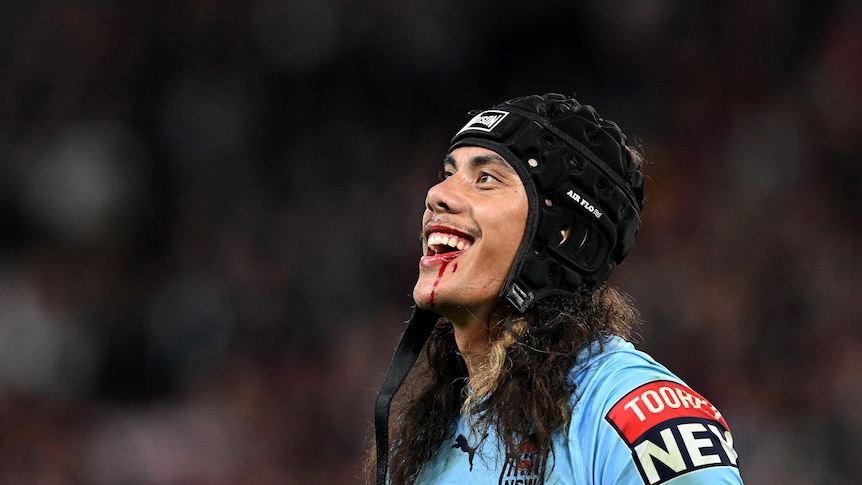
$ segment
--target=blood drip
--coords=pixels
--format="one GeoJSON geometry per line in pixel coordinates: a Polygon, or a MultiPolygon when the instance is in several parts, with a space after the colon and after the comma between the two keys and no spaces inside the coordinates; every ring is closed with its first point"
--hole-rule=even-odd
{"type": "MultiPolygon", "coordinates": [[[[443,261],[439,270],[438,275],[434,283],[431,291],[430,298],[429,302],[431,306],[435,306],[435,296],[436,290],[444,274],[445,270],[448,265],[449,261],[443,261]]],[[[457,268],[457,262],[453,270],[457,268]]]]}

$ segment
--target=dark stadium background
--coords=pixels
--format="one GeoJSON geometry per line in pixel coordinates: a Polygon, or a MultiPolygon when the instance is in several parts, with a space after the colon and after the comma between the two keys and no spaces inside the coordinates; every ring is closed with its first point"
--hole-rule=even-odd
{"type": "Polygon", "coordinates": [[[649,160],[648,200],[638,244],[610,282],[632,295],[644,316],[641,345],[713,401],[730,421],[747,484],[854,484],[862,482],[862,284],[860,204],[862,193],[862,4],[852,1],[689,2],[684,0],[475,2],[304,0],[205,1],[9,0],[0,3],[0,480],[10,484],[357,484],[375,397],[410,306],[419,249],[417,235],[425,190],[434,183],[450,136],[466,119],[466,111],[519,95],[552,91],[575,93],[644,144],[649,160]]]}

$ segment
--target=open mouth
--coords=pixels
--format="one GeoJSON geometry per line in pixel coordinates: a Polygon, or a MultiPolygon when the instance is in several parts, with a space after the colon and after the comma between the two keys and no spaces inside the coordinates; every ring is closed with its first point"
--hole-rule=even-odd
{"type": "Polygon", "coordinates": [[[428,235],[426,244],[427,248],[425,256],[435,256],[460,252],[466,250],[472,245],[473,241],[466,237],[449,233],[439,232],[433,232],[428,235]]]}

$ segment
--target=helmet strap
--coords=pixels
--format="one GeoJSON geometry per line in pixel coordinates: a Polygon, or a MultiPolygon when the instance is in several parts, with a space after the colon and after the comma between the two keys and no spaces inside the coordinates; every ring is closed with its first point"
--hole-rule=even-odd
{"type": "Polygon", "coordinates": [[[414,306],[410,319],[406,322],[407,326],[401,337],[386,377],[376,400],[375,407],[376,473],[376,484],[381,485],[386,485],[389,448],[389,418],[391,402],[409,372],[416,361],[439,317],[436,313],[414,306]]]}

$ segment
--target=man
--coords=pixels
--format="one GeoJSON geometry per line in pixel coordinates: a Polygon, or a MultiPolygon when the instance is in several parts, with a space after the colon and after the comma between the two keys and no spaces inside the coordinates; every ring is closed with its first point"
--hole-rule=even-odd
{"type": "Polygon", "coordinates": [[[413,295],[417,306],[400,343],[375,409],[377,483],[418,484],[740,484],[738,461],[728,424],[712,404],[664,367],[626,341],[639,315],[622,293],[603,284],[633,246],[643,202],[642,156],[628,145],[617,124],[599,117],[593,108],[557,93],[513,99],[476,114],[453,138],[440,182],[428,191],[421,235],[424,250],[413,295]],[[390,402],[400,388],[395,410],[390,414],[390,402]]]}

